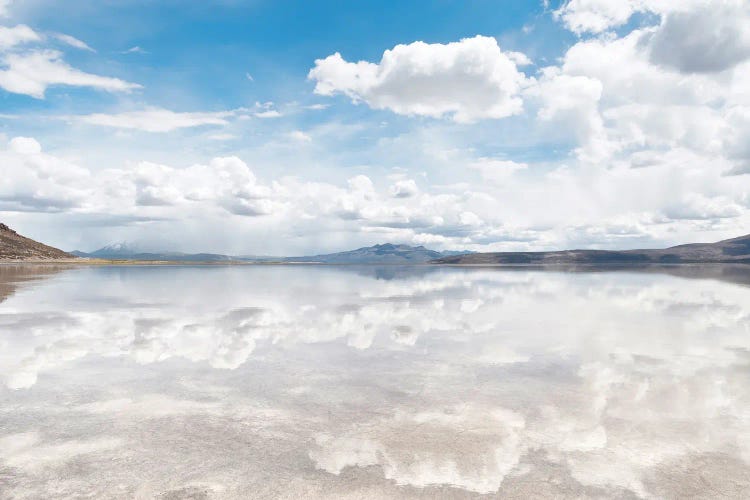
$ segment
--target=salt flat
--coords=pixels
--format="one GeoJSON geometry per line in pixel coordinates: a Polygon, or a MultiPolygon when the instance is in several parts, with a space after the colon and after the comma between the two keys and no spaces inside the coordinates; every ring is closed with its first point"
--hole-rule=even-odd
{"type": "Polygon", "coordinates": [[[0,273],[5,300],[0,303],[0,498],[474,498],[748,498],[750,489],[750,292],[743,274],[730,268],[672,268],[669,272],[595,269],[575,273],[544,270],[405,267],[250,266],[246,267],[150,266],[52,267],[14,266],[0,273]]]}

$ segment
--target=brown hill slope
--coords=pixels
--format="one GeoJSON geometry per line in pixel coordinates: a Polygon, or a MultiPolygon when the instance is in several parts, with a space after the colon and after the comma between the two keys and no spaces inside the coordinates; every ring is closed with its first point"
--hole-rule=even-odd
{"type": "Polygon", "coordinates": [[[40,243],[20,235],[4,224],[0,223],[0,260],[12,260],[16,261],[33,260],[45,260],[74,259],[76,257],[61,250],[40,243]]]}
{"type": "Polygon", "coordinates": [[[576,264],[597,264],[601,265],[642,264],[702,263],[750,263],[750,235],[721,241],[716,243],[679,245],[665,249],[650,249],[617,251],[597,250],[573,250],[542,252],[509,252],[479,253],[446,257],[430,261],[437,264],[478,265],[509,264],[559,265],[576,264]]]}

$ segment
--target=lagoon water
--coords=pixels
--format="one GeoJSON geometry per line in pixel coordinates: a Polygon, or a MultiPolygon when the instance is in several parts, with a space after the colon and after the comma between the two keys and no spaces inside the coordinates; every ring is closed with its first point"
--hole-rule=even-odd
{"type": "Polygon", "coordinates": [[[505,498],[750,498],[750,271],[744,268],[679,268],[561,272],[524,269],[402,267],[248,266],[50,267],[0,266],[0,499],[77,498],[357,498],[472,498],[484,495],[505,498]]]}

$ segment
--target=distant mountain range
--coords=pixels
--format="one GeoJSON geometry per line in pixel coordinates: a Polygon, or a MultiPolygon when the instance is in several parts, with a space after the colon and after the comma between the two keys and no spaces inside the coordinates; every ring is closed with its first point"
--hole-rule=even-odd
{"type": "Polygon", "coordinates": [[[425,263],[429,261],[464,253],[450,251],[440,252],[428,249],[423,246],[416,246],[385,244],[370,246],[354,250],[336,253],[301,257],[288,257],[283,259],[288,262],[310,262],[330,264],[359,264],[363,263],[384,264],[398,264],[425,263]]]}
{"type": "Polygon", "coordinates": [[[574,250],[539,252],[511,252],[477,253],[448,251],[440,252],[417,246],[383,244],[342,252],[309,256],[285,257],[233,256],[212,253],[146,252],[124,243],[110,245],[89,253],[77,251],[69,253],[43,244],[20,235],[0,222],[0,261],[71,260],[77,257],[112,260],[187,262],[308,263],[333,264],[421,264],[478,265],[635,265],[646,264],[711,263],[731,263],[750,264],[750,235],[711,243],[686,244],[663,249],[650,249],[611,251],[605,250],[574,250]]]}
{"type": "Polygon", "coordinates": [[[294,257],[244,256],[232,256],[220,254],[202,253],[194,254],[175,252],[145,252],[124,242],[106,246],[90,253],[75,251],[70,253],[79,257],[115,260],[168,261],[191,262],[267,262],[339,264],[416,264],[463,253],[451,251],[440,252],[428,249],[422,246],[416,246],[386,244],[376,245],[338,253],[294,257]]]}
{"type": "Polygon", "coordinates": [[[451,256],[435,259],[430,263],[439,264],[468,265],[521,264],[554,265],[578,264],[597,265],[671,264],[680,263],[750,263],[750,235],[711,243],[686,244],[663,249],[650,249],[617,251],[597,250],[575,250],[540,252],[512,252],[478,253],[451,256]]]}
{"type": "Polygon", "coordinates": [[[242,260],[242,259],[225,255],[208,253],[202,253],[192,254],[177,252],[146,252],[125,243],[118,243],[109,245],[92,252],[88,253],[76,250],[70,253],[78,257],[112,260],[129,260],[152,261],[175,261],[198,262],[210,262],[233,261],[242,260]]]}

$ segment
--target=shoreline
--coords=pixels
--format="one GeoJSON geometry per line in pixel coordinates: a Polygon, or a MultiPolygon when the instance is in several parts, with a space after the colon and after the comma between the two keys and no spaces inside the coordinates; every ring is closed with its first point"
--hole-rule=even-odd
{"type": "Polygon", "coordinates": [[[664,263],[655,262],[589,263],[564,262],[548,263],[454,263],[432,262],[379,263],[375,262],[347,263],[332,263],[309,261],[200,261],[100,259],[70,258],[72,259],[0,259],[0,265],[61,265],[84,266],[128,266],[132,265],[145,266],[232,266],[281,265],[341,267],[361,266],[432,267],[489,268],[536,268],[555,269],[578,268],[614,268],[631,269],[651,267],[672,267],[712,265],[750,267],[750,262],[744,261],[692,261],[664,263]]]}

